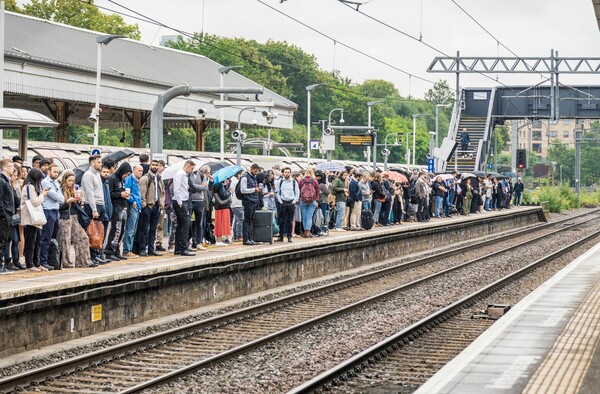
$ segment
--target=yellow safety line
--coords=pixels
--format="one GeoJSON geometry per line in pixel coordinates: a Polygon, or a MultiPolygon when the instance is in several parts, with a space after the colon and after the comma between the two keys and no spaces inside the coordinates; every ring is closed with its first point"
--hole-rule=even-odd
{"type": "Polygon", "coordinates": [[[524,394],[559,393],[564,394],[578,392],[594,355],[600,336],[600,281],[595,286],[587,295],[550,350],[545,359],[536,371],[523,392],[524,394]]]}

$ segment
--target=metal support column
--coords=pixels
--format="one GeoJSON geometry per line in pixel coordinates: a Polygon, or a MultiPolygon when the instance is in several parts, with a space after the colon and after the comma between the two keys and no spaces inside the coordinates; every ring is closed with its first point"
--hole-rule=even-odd
{"type": "Polygon", "coordinates": [[[575,158],[575,187],[578,198],[580,197],[581,170],[581,135],[582,135],[581,131],[575,131],[575,145],[576,149],[575,158]]]}
{"type": "Polygon", "coordinates": [[[28,127],[26,126],[21,126],[21,129],[19,133],[18,142],[18,154],[23,158],[24,162],[27,160],[28,137],[28,127]]]}
{"type": "Polygon", "coordinates": [[[69,103],[62,101],[55,101],[55,119],[59,124],[55,129],[55,142],[65,143],[69,141],[67,141],[67,131],[69,124],[68,119],[69,115],[69,103]]]}
{"type": "Polygon", "coordinates": [[[204,119],[195,119],[189,121],[195,133],[195,150],[200,152],[205,150],[205,134],[208,124],[204,119]]]}
{"type": "Polygon", "coordinates": [[[133,128],[132,132],[133,136],[133,147],[137,148],[141,148],[142,146],[143,122],[144,123],[143,119],[143,115],[141,111],[134,111],[131,121],[133,128]]]}

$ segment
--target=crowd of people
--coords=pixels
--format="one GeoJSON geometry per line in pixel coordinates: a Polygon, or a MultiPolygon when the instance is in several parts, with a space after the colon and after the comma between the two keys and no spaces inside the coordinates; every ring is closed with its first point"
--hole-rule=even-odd
{"type": "Polygon", "coordinates": [[[326,235],[330,229],[338,232],[367,230],[374,226],[392,226],[408,221],[426,221],[458,214],[469,215],[521,204],[523,186],[520,177],[513,186],[511,179],[495,179],[490,176],[466,178],[455,172],[437,176],[415,170],[405,182],[391,180],[388,173],[361,171],[351,168],[335,173],[308,168],[302,173],[276,166],[266,171],[256,164],[215,183],[209,166],[198,166],[193,160],[187,160],[169,177],[163,176],[167,165],[161,160],[149,160],[148,155],[142,154],[134,167],[126,160],[118,163],[107,157],[89,156],[89,169],[79,176],[72,170],[61,171],[51,160],[36,155],[28,168],[19,156],[0,160],[0,227],[1,275],[21,270],[36,272],[67,268],[95,267],[115,261],[162,255],[170,251],[176,256],[193,256],[211,246],[224,247],[236,242],[255,246],[254,217],[258,210],[273,211],[273,236],[276,242],[292,242],[295,237],[309,238],[326,235]],[[102,229],[99,242],[92,242],[90,228],[102,229]],[[165,226],[169,244],[163,246],[165,226]]]}

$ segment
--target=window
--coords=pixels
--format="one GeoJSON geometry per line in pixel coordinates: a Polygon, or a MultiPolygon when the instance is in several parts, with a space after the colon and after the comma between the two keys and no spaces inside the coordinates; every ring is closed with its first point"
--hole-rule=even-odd
{"type": "Polygon", "coordinates": [[[533,131],[532,134],[532,139],[536,141],[538,141],[542,140],[542,132],[540,131],[533,131]]]}
{"type": "Polygon", "coordinates": [[[565,126],[569,126],[570,122],[570,120],[568,119],[564,119],[563,121],[563,125],[565,126]]]}
{"type": "Polygon", "coordinates": [[[548,131],[548,137],[551,138],[556,138],[558,136],[558,132],[556,131],[548,131]]]}
{"type": "Polygon", "coordinates": [[[540,128],[542,127],[542,123],[541,120],[533,120],[532,125],[533,128],[540,128]]]}
{"type": "Polygon", "coordinates": [[[533,143],[532,146],[532,150],[539,154],[543,153],[542,152],[542,144],[540,143],[533,143]]]}
{"type": "Polygon", "coordinates": [[[563,131],[563,138],[569,138],[569,131],[563,131]]]}

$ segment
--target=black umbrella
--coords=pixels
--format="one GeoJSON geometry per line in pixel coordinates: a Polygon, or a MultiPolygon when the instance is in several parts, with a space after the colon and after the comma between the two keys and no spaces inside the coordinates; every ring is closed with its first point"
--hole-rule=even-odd
{"type": "MultiPolygon", "coordinates": [[[[103,157],[102,159],[103,163],[106,159],[112,159],[115,163],[119,163],[121,161],[133,156],[135,152],[128,149],[123,149],[118,151],[113,152],[103,157]]],[[[84,174],[89,168],[89,164],[85,163],[73,169],[75,176],[75,184],[81,184],[81,180],[84,174]]]]}
{"type": "Polygon", "coordinates": [[[474,171],[471,173],[477,177],[485,177],[486,174],[484,172],[480,171],[474,171]]]}
{"type": "Polygon", "coordinates": [[[208,166],[211,169],[211,173],[213,173],[223,168],[231,166],[229,165],[231,164],[224,162],[210,162],[204,165],[208,166]]]}
{"type": "Polygon", "coordinates": [[[508,178],[517,178],[517,174],[513,172],[504,172],[501,174],[508,178]]]}
{"type": "Polygon", "coordinates": [[[491,174],[490,172],[491,177],[497,179],[502,179],[506,178],[505,176],[496,172],[492,172],[491,174]]]}

